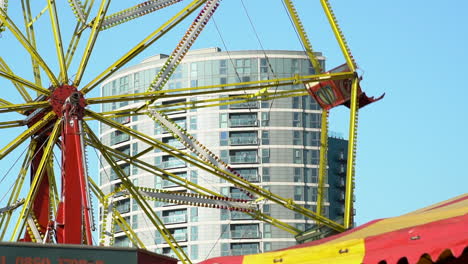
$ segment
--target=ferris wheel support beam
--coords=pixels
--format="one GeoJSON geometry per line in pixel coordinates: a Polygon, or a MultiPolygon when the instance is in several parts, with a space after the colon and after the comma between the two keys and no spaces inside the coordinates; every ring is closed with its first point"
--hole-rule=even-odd
{"type": "Polygon", "coordinates": [[[17,26],[14,23],[2,9],[0,9],[0,19],[4,24],[12,33],[23,46],[28,53],[33,57],[47,74],[51,82],[54,86],[58,86],[59,82],[48,66],[36,50],[35,48],[21,32],[17,26]]]}
{"type": "Polygon", "coordinates": [[[356,152],[357,128],[358,109],[359,109],[357,96],[358,84],[359,80],[357,76],[352,80],[351,98],[350,105],[350,119],[348,151],[347,156],[348,160],[347,164],[346,177],[345,205],[344,224],[345,228],[351,228],[353,225],[353,211],[354,209],[352,204],[354,197],[353,193],[354,193],[355,164],[356,152]]]}
{"type": "Polygon", "coordinates": [[[194,0],[188,5],[180,11],[174,16],[166,22],[160,27],[149,35],[144,39],[110,66],[101,73],[94,79],[84,86],[81,91],[84,94],[86,94],[97,86],[108,77],[112,74],[118,70],[128,62],[138,55],[152,44],[163,36],[171,29],[182,21],[199,7],[208,0],[194,0]]]}

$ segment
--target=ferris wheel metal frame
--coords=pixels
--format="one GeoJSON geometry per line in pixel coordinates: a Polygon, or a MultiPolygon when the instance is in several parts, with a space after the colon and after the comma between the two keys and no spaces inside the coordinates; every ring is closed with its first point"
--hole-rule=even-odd
{"type": "Polygon", "coordinates": [[[14,103],[0,98],[0,113],[19,113],[23,118],[16,120],[0,121],[0,129],[27,127],[24,131],[0,150],[1,160],[30,138],[29,147],[6,205],[0,209],[0,240],[5,239],[6,234],[11,232],[10,240],[55,243],[92,244],[93,210],[89,193],[93,193],[103,208],[103,217],[100,244],[113,244],[113,237],[104,234],[113,232],[114,223],[121,227],[133,243],[139,247],[146,247],[114,206],[114,198],[117,193],[132,197],[177,256],[184,263],[190,263],[190,260],[149,204],[149,200],[169,201],[182,204],[240,211],[296,235],[301,232],[296,227],[263,213],[255,207],[256,200],[266,199],[339,232],[349,229],[353,222],[353,199],[355,168],[359,86],[357,67],[328,0],[319,0],[346,62],[347,70],[342,72],[324,72],[318,61],[292,1],[283,0],[298,35],[316,74],[310,75],[296,75],[284,78],[168,90],[162,89],[219,5],[219,0],[194,0],[181,7],[178,12],[85,85],[81,82],[100,32],[182,1],[178,0],[150,0],[115,13],[107,15],[110,0],[102,0],[96,7],[93,0],[86,0],[84,4],[77,0],[68,1],[76,16],[76,25],[69,44],[65,52],[55,0],[48,0],[45,8],[33,17],[29,0],[21,0],[24,19],[24,31],[8,16],[8,0],[0,0],[0,31],[10,32],[30,56],[34,80],[30,81],[15,74],[4,59],[0,56],[0,76],[10,81],[25,103],[14,103]],[[322,110],[317,210],[313,211],[246,180],[190,134],[167,117],[166,112],[249,102],[253,100],[271,100],[279,98],[308,95],[306,89],[273,91],[272,87],[346,80],[351,82],[348,160],[346,173],[345,208],[343,225],[323,216],[324,192],[327,161],[328,110],[322,110]],[[147,90],[141,93],[87,98],[88,93],[180,23],[198,11],[198,14],[147,90]],[[138,159],[152,149],[158,149],[229,182],[250,196],[251,200],[232,199],[138,159]],[[87,173],[85,146],[96,148],[123,184],[121,189],[105,194],[87,173]],[[95,120],[145,143],[150,147],[133,156],[104,145],[86,122],[95,120]],[[144,114],[163,126],[192,153],[182,151],[118,122],[116,118],[144,114]],[[117,161],[122,160],[152,174],[185,187],[194,193],[185,194],[134,186],[117,161]],[[47,13],[49,14],[59,70],[56,75],[37,51],[34,23],[47,13]],[[160,98],[175,98],[189,95],[226,94],[235,91],[246,92],[235,96],[161,105],[153,104],[160,98]],[[105,112],[94,112],[86,106],[121,101],[143,101],[138,107],[105,112]],[[71,64],[85,30],[90,32],[73,79],[69,81],[71,64]],[[62,156],[60,181],[54,176],[53,148],[60,149],[62,156]],[[31,185],[24,199],[20,199],[25,181],[28,171],[31,175],[31,185]],[[21,211],[12,230],[10,225],[15,210],[21,211]],[[52,86],[44,87],[43,72],[52,86]],[[37,92],[37,97],[33,98],[30,91],[37,92]],[[89,18],[94,11],[95,18],[89,18]]]}

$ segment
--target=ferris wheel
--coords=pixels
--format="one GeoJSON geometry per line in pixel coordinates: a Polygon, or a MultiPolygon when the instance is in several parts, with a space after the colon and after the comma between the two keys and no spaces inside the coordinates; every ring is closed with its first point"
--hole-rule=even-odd
{"type": "Polygon", "coordinates": [[[21,58],[21,64],[30,64],[33,75],[32,79],[23,78],[23,68],[17,73],[18,60],[8,62],[6,56],[10,49],[2,47],[0,53],[0,74],[12,95],[0,98],[0,129],[6,143],[0,150],[1,165],[8,168],[15,159],[11,156],[20,154],[18,170],[7,175],[11,182],[2,188],[0,210],[0,240],[5,241],[99,245],[113,245],[115,226],[119,226],[137,247],[146,248],[128,222],[117,209],[118,197],[124,196],[133,199],[180,261],[190,264],[190,259],[156,213],[150,201],[158,201],[193,206],[216,208],[242,212],[295,235],[301,232],[296,227],[262,212],[257,205],[265,200],[285,208],[338,232],[344,231],[352,226],[353,197],[358,107],[370,102],[361,91],[355,63],[328,0],[320,0],[321,5],[346,61],[344,66],[325,73],[312,48],[298,13],[292,1],[284,0],[285,11],[289,17],[315,73],[308,75],[296,74],[286,77],[166,90],[165,86],[222,2],[217,0],[150,0],[120,10],[107,0],[69,1],[69,6],[50,0],[39,3],[23,0],[19,3],[0,0],[0,33],[16,39],[18,46],[13,50],[22,49],[29,58],[21,58]],[[176,110],[185,110],[309,95],[314,97],[323,108],[321,124],[320,155],[317,207],[315,212],[249,181],[165,113],[176,110]],[[323,211],[326,165],[328,109],[340,104],[346,104],[351,108],[344,222],[339,223],[324,216],[323,211]],[[89,94],[107,79],[165,36],[181,26],[189,19],[194,19],[169,56],[144,91],[132,94],[90,97],[89,94]],[[139,42],[109,62],[104,69],[96,72],[86,72],[92,63],[95,47],[102,35],[115,33],[121,37],[120,29],[132,31],[131,27],[139,27],[138,20],[152,16],[169,7],[172,13],[166,20],[155,23],[155,28],[139,42]],[[144,154],[156,149],[231,183],[247,195],[248,199],[231,198],[140,159],[144,154]],[[148,148],[132,154],[104,145],[90,124],[96,121],[122,134],[144,143],[148,148]],[[87,167],[86,147],[97,151],[119,181],[119,187],[108,193],[103,192],[87,167]],[[134,116],[148,116],[186,147],[182,150],[124,124],[121,120],[134,116]],[[121,162],[129,164],[172,183],[183,186],[191,192],[175,192],[139,186],[131,180],[121,162]],[[159,104],[157,100],[207,94],[220,96],[216,99],[159,104]],[[129,107],[107,111],[92,110],[91,106],[115,102],[137,102],[129,107]],[[301,89],[277,91],[273,87],[301,84],[301,89]],[[43,44],[42,33],[45,29],[51,33],[51,43],[43,44]],[[96,213],[98,207],[101,212],[100,228],[97,233],[96,213]],[[244,92],[235,96],[224,96],[234,91],[244,92]],[[93,200],[98,201],[100,206],[93,206],[93,200]]]}

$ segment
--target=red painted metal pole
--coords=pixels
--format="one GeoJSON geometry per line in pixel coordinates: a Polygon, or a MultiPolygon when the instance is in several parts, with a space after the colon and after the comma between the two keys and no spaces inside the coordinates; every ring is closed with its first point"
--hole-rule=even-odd
{"type": "Polygon", "coordinates": [[[91,223],[88,193],[87,178],[83,145],[82,130],[81,126],[82,118],[80,106],[69,101],[64,104],[63,111],[64,124],[62,131],[62,195],[57,218],[57,242],[69,244],[92,244],[91,229],[91,223]]]}

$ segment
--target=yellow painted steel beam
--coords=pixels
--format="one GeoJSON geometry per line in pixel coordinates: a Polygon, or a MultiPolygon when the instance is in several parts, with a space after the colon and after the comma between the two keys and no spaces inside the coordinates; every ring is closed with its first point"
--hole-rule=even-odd
{"type": "Polygon", "coordinates": [[[25,201],[14,229],[13,229],[10,241],[17,241],[17,236],[21,235],[17,232],[21,229],[20,226],[24,226],[25,223],[32,207],[32,203],[37,193],[38,187],[51,156],[53,151],[53,148],[58,139],[60,132],[62,121],[61,119],[57,119],[55,123],[46,145],[43,151],[43,155],[36,170],[35,174],[32,180],[30,188],[28,194],[25,199],[25,201]]]}
{"type": "MultiPolygon", "coordinates": [[[[35,20],[36,20],[47,10],[47,6],[43,9],[37,17],[33,19],[32,17],[30,5],[30,1],[28,0],[21,0],[22,10],[23,8],[23,13],[25,28],[28,40],[31,44],[34,49],[36,49],[36,44],[35,33],[33,24],[35,20]]],[[[40,69],[38,64],[34,57],[32,56],[31,55],[32,68],[34,76],[35,84],[39,86],[42,86],[41,75],[40,69]]]]}
{"type": "Polygon", "coordinates": [[[317,58],[316,57],[311,44],[303,27],[298,14],[291,0],[283,0],[286,6],[290,16],[292,20],[296,30],[305,49],[307,55],[315,71],[315,73],[320,73],[322,72],[322,68],[317,58]]]}
{"type": "Polygon", "coordinates": [[[102,0],[96,18],[94,19],[92,29],[86,46],[81,60],[73,83],[75,87],[78,87],[80,83],[89,60],[91,54],[100,31],[101,26],[110,3],[110,0],[102,0]]]}
{"type": "MultiPolygon", "coordinates": [[[[31,102],[32,100],[31,96],[29,94],[24,87],[16,82],[12,81],[12,83],[15,87],[26,102],[31,102]]],[[[2,58],[1,56],[0,59],[0,70],[2,70],[10,74],[10,75],[14,75],[10,68],[2,58]]]]}
{"type": "Polygon", "coordinates": [[[196,87],[147,92],[131,94],[127,94],[90,98],[86,99],[88,104],[108,103],[122,101],[147,100],[157,98],[163,96],[166,98],[171,97],[179,97],[194,96],[219,93],[219,94],[240,91],[254,90],[259,89],[278,86],[282,86],[300,84],[306,82],[310,82],[332,80],[350,79],[354,77],[354,72],[344,72],[342,73],[326,73],[311,75],[304,75],[306,76],[296,75],[291,77],[274,79],[245,82],[226,84],[213,85],[196,87]],[[237,88],[242,85],[244,87],[237,88]]]}
{"type": "Polygon", "coordinates": [[[353,198],[354,188],[355,166],[356,151],[357,137],[357,128],[358,124],[357,120],[359,107],[358,102],[359,104],[357,92],[358,88],[359,78],[356,76],[352,81],[351,97],[350,106],[350,120],[349,133],[347,159],[346,181],[345,202],[344,227],[347,229],[351,228],[353,224],[353,198]]]}
{"type": "Polygon", "coordinates": [[[51,91],[39,86],[13,74],[13,73],[0,69],[0,76],[1,76],[10,80],[18,84],[20,84],[30,88],[38,92],[39,93],[46,95],[50,95],[51,91]]]}
{"type": "Polygon", "coordinates": [[[124,126],[112,120],[107,119],[92,111],[87,109],[86,112],[87,115],[127,134],[161,150],[183,161],[191,164],[238,186],[252,193],[259,195],[287,208],[328,226],[340,232],[344,231],[344,227],[340,224],[333,221],[325,217],[318,215],[314,212],[297,204],[291,199],[286,199],[247,181],[247,180],[241,178],[232,173],[222,170],[215,166],[196,157],[190,156],[175,148],[137,131],[124,126]]]}
{"type": "MultiPolygon", "coordinates": [[[[125,175],[122,170],[112,158],[110,154],[106,151],[101,151],[101,155],[112,168],[120,180],[122,184],[132,197],[136,201],[140,208],[146,215],[159,232],[168,245],[169,245],[174,252],[182,263],[192,263],[188,257],[178,244],[170,232],[168,231],[163,222],[156,214],[150,205],[144,199],[128,178],[128,175],[125,175]]],[[[103,144],[100,142],[93,142],[96,144],[103,144]]],[[[98,149],[102,150],[103,148],[98,149]]]]}
{"type": "Polygon", "coordinates": [[[13,112],[24,111],[34,109],[46,108],[46,107],[50,106],[50,103],[47,101],[42,101],[40,102],[34,102],[22,104],[14,104],[10,105],[0,106],[0,113],[13,112]]]}
{"type": "Polygon", "coordinates": [[[59,83],[57,79],[43,59],[41,57],[35,48],[21,32],[19,29],[3,10],[4,9],[0,9],[0,19],[4,24],[12,33],[23,46],[28,53],[33,57],[42,68],[45,72],[54,86],[58,86],[59,83]]]}
{"type": "Polygon", "coordinates": [[[23,120],[16,120],[12,121],[8,121],[0,122],[0,129],[8,128],[19,127],[26,125],[23,120]]]}
{"type": "Polygon", "coordinates": [[[59,79],[60,83],[66,83],[68,82],[68,78],[63,49],[62,40],[59,23],[57,14],[56,5],[56,1],[54,0],[48,0],[48,7],[51,23],[52,30],[54,38],[58,61],[59,62],[60,70],[59,79]]]}
{"type": "Polygon", "coordinates": [[[94,79],[83,87],[81,91],[84,95],[87,93],[98,85],[113,73],[119,69],[129,61],[135,57],[147,48],[157,40],[163,36],[171,29],[175,26],[182,21],[206,1],[207,0],[195,0],[181,10],[174,16],[166,22],[160,27],[149,35],[124,55],[105,70],[101,73],[94,79]]]}
{"type": "Polygon", "coordinates": [[[0,159],[2,159],[9,153],[13,150],[23,142],[29,138],[36,132],[43,127],[48,124],[56,117],[55,113],[51,111],[47,114],[40,120],[23,132],[17,137],[3,148],[0,151],[0,159]]]}
{"type": "MultiPolygon", "coordinates": [[[[28,171],[33,157],[37,146],[37,142],[33,139],[30,144],[17,178],[14,185],[12,190],[7,204],[9,205],[13,203],[18,200],[28,171]]],[[[12,212],[9,212],[2,215],[0,222],[0,226],[2,229],[0,236],[0,240],[3,241],[5,235],[8,229],[9,223],[12,216],[12,212]]]]}
{"type": "Polygon", "coordinates": [[[326,110],[322,110],[321,123],[320,151],[320,158],[318,184],[317,207],[317,214],[322,215],[323,213],[323,205],[325,201],[324,187],[326,182],[327,168],[328,164],[327,160],[328,144],[328,116],[329,112],[326,110]]]}
{"type": "Polygon", "coordinates": [[[351,71],[354,72],[356,71],[356,64],[351,54],[350,50],[339,26],[330,4],[328,0],[320,0],[321,3],[324,11],[331,27],[336,39],[339,45],[348,66],[351,71]]]}
{"type": "MultiPolygon", "coordinates": [[[[75,26],[74,32],[71,39],[67,49],[66,56],[65,54],[66,68],[68,69],[71,63],[76,50],[80,40],[82,32],[83,32],[83,27],[87,25],[84,24],[78,20],[75,26]]],[[[87,19],[94,4],[94,0],[88,1],[90,0],[86,0],[84,5],[84,9],[86,9],[85,14],[84,14],[86,19],[87,19]]]]}
{"type": "Polygon", "coordinates": [[[139,248],[146,249],[146,247],[142,241],[139,238],[135,231],[130,226],[126,220],[122,217],[119,211],[114,208],[113,212],[118,224],[119,224],[120,228],[125,232],[128,238],[132,241],[133,245],[138,247],[139,248]],[[120,222],[121,224],[118,223],[120,222]]]}

